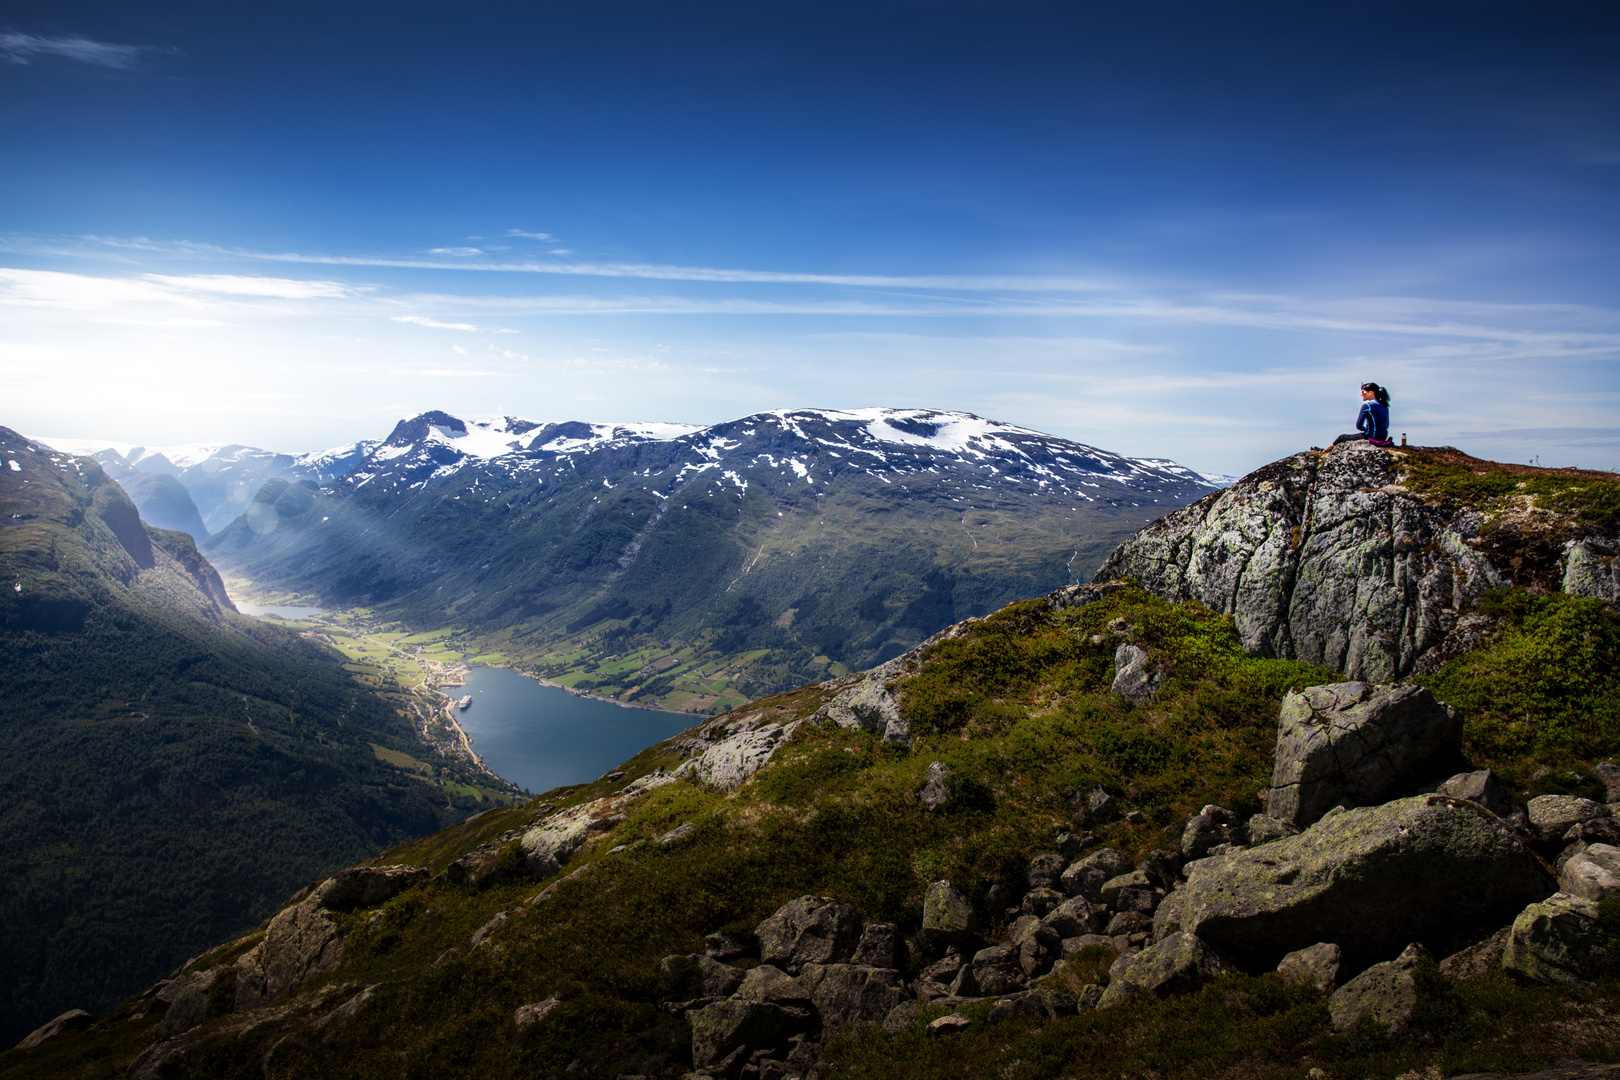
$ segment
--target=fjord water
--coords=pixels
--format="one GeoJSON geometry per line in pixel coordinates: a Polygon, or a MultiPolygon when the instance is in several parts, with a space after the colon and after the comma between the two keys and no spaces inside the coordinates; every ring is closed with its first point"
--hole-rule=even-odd
{"type": "Polygon", "coordinates": [[[458,721],[491,771],[537,794],[558,786],[591,781],[649,746],[672,736],[701,721],[698,716],[619,706],[604,701],[574,696],[559,688],[547,686],[506,669],[475,668],[467,675],[465,687],[448,689],[451,696],[472,695],[473,705],[457,714],[458,721]]]}

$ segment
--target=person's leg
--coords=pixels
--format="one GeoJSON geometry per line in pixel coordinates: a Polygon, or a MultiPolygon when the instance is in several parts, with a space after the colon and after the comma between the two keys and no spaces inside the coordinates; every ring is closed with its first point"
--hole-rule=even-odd
{"type": "Polygon", "coordinates": [[[1364,441],[1368,438],[1364,433],[1358,433],[1343,434],[1335,439],[1332,445],[1337,445],[1348,442],[1359,441],[1364,441]]]}

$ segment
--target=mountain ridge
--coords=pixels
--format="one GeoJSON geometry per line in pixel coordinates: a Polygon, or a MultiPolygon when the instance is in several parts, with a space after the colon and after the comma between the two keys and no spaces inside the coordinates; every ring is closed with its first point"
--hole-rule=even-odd
{"type": "Polygon", "coordinates": [[[1161,512],[1212,490],[1205,478],[1169,461],[1134,459],[964,412],[872,409],[773,411],[695,430],[673,425],[541,424],[512,417],[470,422],[437,412],[404,421],[347,475],[323,484],[274,481],[263,487],[243,516],[207,541],[209,555],[238,578],[333,605],[362,605],[416,626],[465,626],[485,651],[500,652],[550,680],[606,696],[701,712],[897,656],[945,624],[1087,576],[1116,543],[1161,512]]]}

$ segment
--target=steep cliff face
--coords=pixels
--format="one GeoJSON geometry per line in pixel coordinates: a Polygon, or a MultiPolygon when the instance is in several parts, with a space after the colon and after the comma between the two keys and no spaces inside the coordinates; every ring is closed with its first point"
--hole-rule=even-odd
{"type": "Polygon", "coordinates": [[[1563,470],[1535,470],[1475,461],[1453,451],[1395,451],[1349,443],[1327,452],[1304,452],[1265,466],[1235,484],[1157,520],[1118,548],[1097,572],[1097,582],[1134,576],[1151,592],[1170,601],[1196,600],[1234,619],[1245,646],[1256,654],[1322,664],[1356,679],[1385,682],[1411,673],[1454,632],[1466,634],[1475,628],[1462,624],[1469,601],[1490,589],[1513,585],[1611,600],[1620,599],[1615,573],[1616,523],[1569,493],[1611,488],[1616,477],[1563,470]]]}

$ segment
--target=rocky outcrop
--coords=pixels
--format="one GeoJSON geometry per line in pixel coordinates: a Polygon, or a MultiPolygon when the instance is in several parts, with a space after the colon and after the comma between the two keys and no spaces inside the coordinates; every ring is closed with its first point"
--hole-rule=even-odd
{"type": "Polygon", "coordinates": [[[334,970],[342,958],[346,939],[330,914],[379,904],[428,879],[428,870],[411,866],[352,867],[324,882],[303,899],[279,912],[270,922],[265,938],[234,963],[235,1010],[244,1011],[272,1001],[291,989],[334,970]]]}
{"type": "Polygon", "coordinates": [[[1263,846],[1191,862],[1180,896],[1180,928],[1269,968],[1286,952],[1331,940],[1342,947],[1350,971],[1394,954],[1411,941],[1433,937],[1438,946],[1475,928],[1488,930],[1549,892],[1552,886],[1524,842],[1500,819],[1472,803],[1440,796],[1416,796],[1383,805],[1331,813],[1302,833],[1263,846]]]}
{"type": "Polygon", "coordinates": [[[1467,603],[1488,589],[1513,584],[1561,587],[1572,594],[1613,599],[1620,596],[1614,570],[1614,541],[1570,519],[1558,527],[1581,535],[1550,546],[1547,559],[1526,558],[1518,524],[1498,520],[1487,533],[1485,516],[1473,508],[1433,505],[1402,486],[1407,456],[1360,442],[1325,451],[1300,453],[1263,467],[1229,487],[1163,517],[1117,549],[1094,576],[1098,583],[1133,576],[1151,593],[1171,601],[1196,600],[1233,619],[1245,648],[1258,655],[1305,660],[1369,682],[1388,682],[1412,672],[1418,661],[1457,629],[1467,603]]]}
{"type": "Polygon", "coordinates": [[[518,840],[527,871],[539,880],[557,873],[591,838],[608,831],[626,820],[625,807],[640,793],[632,793],[605,798],[554,813],[523,833],[518,840]]]}
{"type": "Polygon", "coordinates": [[[912,742],[909,725],[900,712],[893,688],[897,681],[920,667],[924,653],[935,644],[960,636],[978,618],[972,618],[945,628],[904,654],[864,672],[842,677],[823,685],[834,694],[810,719],[815,722],[829,722],[845,728],[862,728],[881,735],[884,742],[909,746],[912,742]]]}
{"type": "Polygon", "coordinates": [[[66,1033],[86,1029],[96,1020],[94,1015],[81,1009],[73,1009],[61,1014],[24,1037],[13,1049],[21,1051],[33,1049],[66,1033]]]}
{"type": "Polygon", "coordinates": [[[1463,723],[1460,713],[1434,698],[1429,689],[1405,685],[1370,685],[1359,681],[1307,687],[1285,695],[1280,711],[1274,771],[1266,809],[1267,815],[1303,828],[1337,805],[1359,806],[1381,802],[1402,784],[1413,785],[1437,759],[1460,750],[1463,723]]]}

